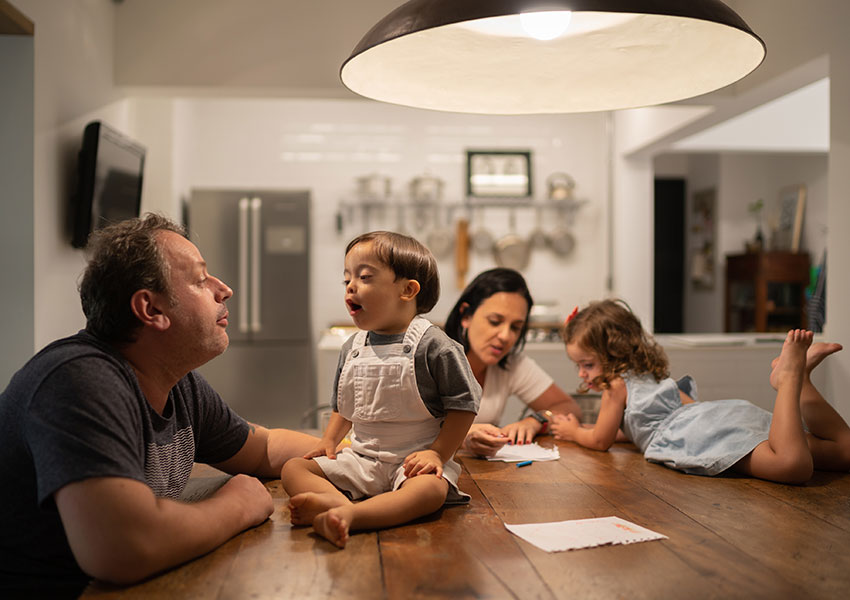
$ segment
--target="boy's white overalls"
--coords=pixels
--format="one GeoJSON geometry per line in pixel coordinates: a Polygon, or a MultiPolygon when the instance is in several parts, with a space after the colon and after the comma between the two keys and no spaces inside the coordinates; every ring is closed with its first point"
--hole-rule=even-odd
{"type": "MultiPolygon", "coordinates": [[[[401,343],[374,346],[365,344],[368,332],[360,331],[356,334],[340,374],[337,392],[338,413],[352,423],[351,447],[338,454],[336,460],[321,456],[315,459],[329,480],[336,486],[356,499],[397,489],[405,479],[402,462],[411,453],[429,448],[439,433],[443,420],[432,415],[422,400],[416,383],[414,357],[423,334],[433,324],[418,315],[410,324],[401,343]]],[[[456,489],[461,467],[451,459],[443,467],[443,477],[451,483],[447,502],[467,502],[469,497],[456,489]]]]}

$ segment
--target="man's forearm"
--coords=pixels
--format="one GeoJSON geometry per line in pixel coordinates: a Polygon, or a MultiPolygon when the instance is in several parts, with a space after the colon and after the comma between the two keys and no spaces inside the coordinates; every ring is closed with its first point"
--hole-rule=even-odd
{"type": "Polygon", "coordinates": [[[302,456],[314,448],[319,443],[319,438],[302,432],[284,429],[270,429],[268,440],[268,460],[263,466],[260,472],[256,473],[257,476],[276,478],[280,477],[281,467],[291,458],[302,456]]]}
{"type": "Polygon", "coordinates": [[[154,496],[149,487],[138,481],[120,478],[101,478],[85,480],[65,486],[56,493],[56,503],[73,553],[82,570],[96,578],[121,584],[131,583],[209,552],[240,532],[265,520],[274,509],[271,497],[259,481],[251,477],[239,476],[233,478],[208,499],[189,504],[154,496]]]}

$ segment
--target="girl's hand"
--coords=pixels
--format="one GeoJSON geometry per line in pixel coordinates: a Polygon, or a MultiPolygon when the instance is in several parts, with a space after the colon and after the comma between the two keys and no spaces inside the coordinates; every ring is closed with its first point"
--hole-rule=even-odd
{"type": "Polygon", "coordinates": [[[543,428],[543,424],[530,416],[517,422],[507,425],[500,430],[508,439],[508,443],[521,445],[527,443],[531,443],[534,438],[543,428]]]}
{"type": "Polygon", "coordinates": [[[479,456],[492,456],[507,443],[509,438],[498,428],[489,424],[473,424],[470,428],[463,444],[463,448],[479,456]]]}
{"type": "Polygon", "coordinates": [[[439,454],[434,450],[427,449],[415,452],[407,456],[404,461],[404,474],[408,478],[424,474],[433,473],[438,477],[442,477],[443,464],[439,454]]]}
{"type": "Polygon", "coordinates": [[[336,445],[333,440],[322,438],[316,445],[316,446],[304,455],[303,458],[307,459],[319,456],[326,456],[331,459],[336,459],[336,445]]]}
{"type": "Polygon", "coordinates": [[[550,421],[550,428],[556,439],[567,441],[573,441],[575,438],[575,432],[582,426],[576,416],[571,414],[563,415],[558,414],[554,415],[550,421]]]}

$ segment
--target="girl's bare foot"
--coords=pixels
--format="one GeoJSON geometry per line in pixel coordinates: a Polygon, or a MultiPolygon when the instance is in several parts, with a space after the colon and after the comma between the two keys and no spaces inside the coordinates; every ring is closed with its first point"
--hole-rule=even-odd
{"type": "Polygon", "coordinates": [[[798,329],[789,331],[778,359],[774,361],[773,368],[769,379],[771,386],[778,390],[780,385],[788,379],[796,376],[801,378],[807,363],[806,352],[813,339],[813,332],[798,329]]]}
{"type": "Polygon", "coordinates": [[[807,352],[806,359],[806,373],[810,373],[815,367],[819,365],[822,360],[828,356],[843,349],[843,345],[836,343],[831,343],[819,342],[811,345],[807,352]]]}
{"type": "Polygon", "coordinates": [[[354,508],[349,504],[333,508],[316,516],[313,522],[313,527],[316,532],[340,548],[344,548],[349,537],[349,530],[354,508]]]}
{"type": "Polygon", "coordinates": [[[330,509],[347,503],[348,501],[340,494],[329,492],[304,492],[293,496],[290,500],[289,508],[291,515],[291,523],[295,525],[307,525],[312,524],[317,515],[330,509]]]}

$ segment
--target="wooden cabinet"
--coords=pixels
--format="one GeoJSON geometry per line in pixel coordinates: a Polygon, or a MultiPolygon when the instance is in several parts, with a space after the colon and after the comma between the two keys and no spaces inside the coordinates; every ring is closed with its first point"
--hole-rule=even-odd
{"type": "Polygon", "coordinates": [[[806,327],[805,300],[805,289],[809,282],[810,259],[807,253],[775,252],[762,252],[733,255],[727,255],[726,274],[725,327],[726,332],[781,332],[789,329],[806,327]]]}

